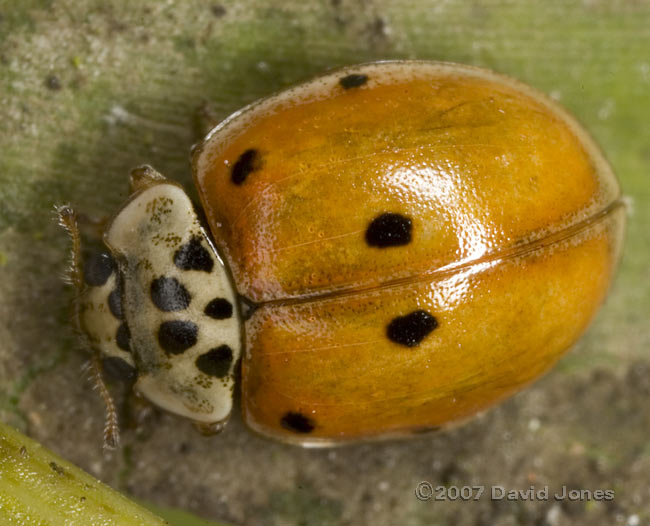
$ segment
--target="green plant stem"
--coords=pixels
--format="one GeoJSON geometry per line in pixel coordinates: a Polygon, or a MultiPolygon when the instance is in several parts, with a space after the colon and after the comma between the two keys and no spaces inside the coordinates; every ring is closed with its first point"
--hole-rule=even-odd
{"type": "Polygon", "coordinates": [[[169,524],[92,477],[77,467],[59,457],[7,425],[0,423],[0,524],[8,526],[73,526],[80,525],[107,526],[111,525],[130,526],[161,526],[169,524]]]}

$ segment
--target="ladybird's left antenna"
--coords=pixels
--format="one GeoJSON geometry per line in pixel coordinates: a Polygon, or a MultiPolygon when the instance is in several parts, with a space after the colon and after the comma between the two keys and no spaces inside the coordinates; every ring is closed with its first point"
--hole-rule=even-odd
{"type": "Polygon", "coordinates": [[[62,205],[55,208],[59,225],[67,231],[70,237],[72,245],[70,253],[70,264],[66,276],[66,281],[75,287],[80,294],[83,286],[81,264],[81,239],[76,211],[68,205],[62,205]]]}
{"type": "Polygon", "coordinates": [[[94,384],[94,389],[98,391],[104,402],[106,411],[103,435],[103,448],[106,450],[114,450],[118,448],[120,440],[119,427],[117,412],[113,399],[104,380],[102,373],[101,361],[99,352],[93,351],[91,359],[87,364],[87,371],[94,384]]]}
{"type": "Polygon", "coordinates": [[[115,404],[102,375],[101,360],[100,353],[90,345],[80,325],[80,301],[84,288],[83,275],[81,263],[81,238],[76,211],[68,205],[62,205],[55,208],[59,225],[67,231],[71,240],[70,263],[66,273],[66,282],[74,286],[76,291],[73,303],[74,326],[79,336],[92,351],[92,356],[86,367],[89,375],[93,381],[94,387],[100,394],[104,402],[106,410],[103,445],[104,449],[113,450],[119,446],[119,426],[115,404]]]}

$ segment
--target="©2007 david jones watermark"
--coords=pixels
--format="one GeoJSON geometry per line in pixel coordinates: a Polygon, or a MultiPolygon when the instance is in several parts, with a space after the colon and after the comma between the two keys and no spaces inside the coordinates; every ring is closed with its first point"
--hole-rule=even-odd
{"type": "Polygon", "coordinates": [[[563,485],[558,489],[553,491],[547,486],[536,487],[532,486],[525,489],[508,489],[501,485],[487,486],[482,485],[464,486],[450,486],[434,485],[427,481],[422,481],[415,487],[415,496],[422,501],[464,501],[479,500],[484,497],[493,500],[520,501],[612,501],[615,497],[614,489],[570,489],[563,485]]]}

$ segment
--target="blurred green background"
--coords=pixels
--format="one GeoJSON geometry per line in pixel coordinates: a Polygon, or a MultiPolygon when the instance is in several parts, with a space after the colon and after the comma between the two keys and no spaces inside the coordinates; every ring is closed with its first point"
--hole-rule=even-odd
{"type": "MultiPolygon", "coordinates": [[[[157,506],[181,508],[201,516],[241,524],[550,524],[648,524],[650,520],[650,404],[650,262],[650,2],[642,0],[448,0],[444,1],[334,0],[155,1],[99,0],[0,0],[0,419],[15,426],[113,486],[157,506]],[[598,140],[618,175],[629,204],[628,236],[622,265],[610,297],[585,337],[551,374],[509,402],[452,432],[408,442],[360,445],[329,451],[300,450],[252,436],[238,419],[219,437],[204,439],[187,424],[161,414],[124,430],[124,449],[107,457],[101,453],[102,404],[79,370],[85,358],[69,328],[67,307],[72,295],[61,283],[69,243],[53,222],[53,204],[67,202],[97,217],[111,213],[125,196],[129,168],[145,162],[190,187],[189,148],[201,135],[198,113],[207,106],[217,120],[253,100],[332,67],[387,58],[415,58],[463,62],[488,67],[532,84],[567,106],[598,140]],[[478,502],[418,502],[413,492],[420,480],[449,485],[501,485],[515,490],[534,486],[616,489],[614,502],[511,502],[482,499],[478,502]]],[[[119,401],[125,396],[119,385],[114,386],[119,401]]]]}

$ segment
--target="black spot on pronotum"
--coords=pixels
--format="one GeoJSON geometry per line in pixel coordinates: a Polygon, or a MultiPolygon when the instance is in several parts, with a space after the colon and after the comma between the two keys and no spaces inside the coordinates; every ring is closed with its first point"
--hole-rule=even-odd
{"type": "Polygon", "coordinates": [[[260,167],[260,156],[258,151],[254,149],[248,149],[243,152],[233,166],[231,173],[231,180],[235,185],[239,185],[243,184],[249,174],[259,169],[260,167]]]}
{"type": "Polygon", "coordinates": [[[232,317],[233,311],[233,307],[231,303],[224,298],[215,298],[208,303],[203,312],[208,316],[215,319],[227,319],[232,317]]]}
{"type": "Polygon", "coordinates": [[[100,286],[104,285],[114,270],[115,268],[115,263],[111,255],[106,252],[99,252],[90,255],[85,262],[83,270],[84,281],[91,286],[100,286]]]}
{"type": "Polygon", "coordinates": [[[436,318],[424,310],[417,310],[404,316],[398,316],[391,321],[387,328],[387,335],[390,340],[401,345],[412,347],[419,345],[429,333],[430,334],[438,325],[436,318]]]}
{"type": "Polygon", "coordinates": [[[183,284],[182,284],[175,278],[171,278],[162,276],[153,280],[150,287],[150,292],[151,298],[156,307],[162,311],[167,312],[177,311],[186,309],[190,304],[191,300],[191,296],[183,284]]]}
{"type": "Polygon", "coordinates": [[[115,380],[132,381],[136,379],[137,375],[136,369],[130,364],[122,358],[114,356],[109,356],[102,359],[102,367],[107,376],[115,380]]]}
{"type": "Polygon", "coordinates": [[[299,412],[287,412],[281,419],[281,424],[283,428],[298,433],[310,433],[315,427],[313,420],[299,412]]]}
{"type": "Polygon", "coordinates": [[[208,352],[199,356],[195,362],[198,369],[205,374],[213,377],[222,378],[228,374],[233,360],[233,350],[227,345],[222,345],[208,351],[208,352]]]}
{"type": "Polygon", "coordinates": [[[348,89],[361,86],[368,81],[368,76],[364,74],[350,74],[344,77],[339,80],[339,84],[345,89],[348,89]]]}
{"type": "Polygon", "coordinates": [[[175,252],[173,260],[175,265],[182,270],[195,270],[208,272],[212,271],[214,263],[213,259],[209,252],[201,243],[201,238],[194,236],[189,242],[183,245],[175,252]]]}
{"type": "Polygon", "coordinates": [[[120,289],[116,287],[116,288],[112,290],[108,297],[108,303],[109,309],[115,318],[119,319],[123,319],[123,314],[120,289]]]}
{"type": "Polygon", "coordinates": [[[189,321],[174,320],[164,322],[159,326],[158,335],[158,340],[160,345],[165,352],[172,354],[180,354],[195,345],[197,341],[198,329],[197,325],[189,321]]]}
{"type": "Polygon", "coordinates": [[[406,245],[411,242],[412,220],[397,213],[383,213],[375,218],[368,227],[365,234],[365,238],[368,245],[379,248],[383,248],[406,245]]]}
{"type": "Polygon", "coordinates": [[[130,342],[131,337],[129,328],[124,321],[118,328],[116,334],[116,342],[118,347],[123,350],[129,352],[131,351],[130,342]]]}

